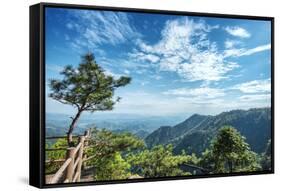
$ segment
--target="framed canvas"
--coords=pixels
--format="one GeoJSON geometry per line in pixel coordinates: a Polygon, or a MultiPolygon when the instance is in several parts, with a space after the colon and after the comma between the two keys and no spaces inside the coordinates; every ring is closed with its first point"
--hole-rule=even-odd
{"type": "Polygon", "coordinates": [[[265,174],[274,173],[274,18],[269,17],[156,10],[60,4],[40,3],[30,7],[30,184],[40,188],[168,180],[265,174]]]}

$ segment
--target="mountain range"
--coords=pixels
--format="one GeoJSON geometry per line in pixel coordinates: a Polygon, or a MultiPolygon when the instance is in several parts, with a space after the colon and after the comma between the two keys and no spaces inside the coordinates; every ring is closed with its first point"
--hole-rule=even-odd
{"type": "MultiPolygon", "coordinates": [[[[89,128],[96,127],[100,129],[104,128],[111,131],[116,132],[129,132],[134,134],[141,138],[145,137],[149,134],[163,125],[173,125],[178,123],[186,118],[184,115],[174,116],[148,116],[144,115],[122,114],[111,114],[105,115],[99,114],[87,115],[85,112],[85,115],[82,115],[78,122],[78,124],[74,131],[74,134],[83,134],[84,131],[89,128]]],[[[73,115],[50,113],[46,113],[46,136],[61,136],[65,135],[71,122],[71,116],[73,115]]]]}
{"type": "Polygon", "coordinates": [[[177,155],[184,150],[189,154],[193,153],[200,154],[208,147],[220,128],[226,125],[234,126],[246,139],[246,141],[250,146],[252,150],[258,153],[264,152],[267,143],[271,138],[271,108],[257,108],[246,110],[234,110],[227,112],[223,112],[215,116],[194,114],[184,121],[174,126],[162,126],[147,136],[145,139],[147,146],[151,148],[156,145],[163,144],[165,145],[170,143],[174,145],[174,151],[177,155]]]}

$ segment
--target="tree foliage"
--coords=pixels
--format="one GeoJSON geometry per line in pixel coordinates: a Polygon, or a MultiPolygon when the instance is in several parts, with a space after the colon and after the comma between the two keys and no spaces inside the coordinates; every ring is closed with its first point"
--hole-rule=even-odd
{"type": "Polygon", "coordinates": [[[159,145],[154,147],[150,150],[146,149],[141,152],[134,154],[128,156],[128,160],[135,172],[142,176],[146,178],[153,177],[177,176],[184,175],[188,175],[191,173],[182,171],[179,166],[183,164],[197,159],[196,158],[193,154],[193,156],[185,155],[185,153],[184,153],[180,155],[173,155],[173,147],[172,145],[162,146],[164,145],[159,145]]]}
{"type": "Polygon", "coordinates": [[[219,131],[216,137],[213,141],[209,150],[206,150],[202,155],[201,165],[212,170],[215,173],[227,173],[247,171],[254,171],[260,169],[260,165],[258,163],[257,155],[252,151],[249,146],[246,142],[244,137],[234,128],[230,126],[223,126],[219,131]]]}
{"type": "Polygon", "coordinates": [[[109,180],[128,179],[131,175],[130,168],[130,164],[126,161],[124,159],[120,153],[121,152],[116,152],[112,154],[109,157],[103,158],[103,160],[96,164],[95,167],[96,167],[93,176],[94,180],[109,180]]]}
{"type": "Polygon", "coordinates": [[[76,115],[72,118],[72,122],[70,125],[68,133],[68,142],[69,144],[73,141],[71,135],[80,116],[83,111],[87,111],[92,112],[99,111],[112,110],[115,103],[120,100],[119,96],[115,101],[113,98],[115,89],[126,85],[130,83],[131,79],[130,77],[121,76],[120,78],[114,80],[113,76],[106,74],[104,70],[96,63],[94,56],[91,52],[82,56],[82,61],[76,69],[71,65],[66,66],[60,74],[64,77],[61,79],[54,79],[50,80],[50,87],[51,93],[48,95],[52,98],[62,103],[74,106],[77,110],[76,115]]]}
{"type": "Polygon", "coordinates": [[[271,149],[271,139],[270,139],[267,144],[266,149],[261,155],[261,165],[263,170],[271,170],[272,166],[271,168],[272,165],[271,162],[272,161],[271,156],[272,155],[271,152],[272,154],[271,149]]]}
{"type": "Polygon", "coordinates": [[[114,133],[105,129],[101,130],[94,129],[92,132],[92,136],[88,146],[90,146],[86,151],[86,155],[91,157],[92,159],[85,163],[87,166],[91,166],[95,169],[93,174],[94,180],[103,180],[124,179],[129,178],[130,174],[131,176],[130,169],[130,165],[123,156],[129,152],[133,152],[144,147],[144,142],[140,139],[133,135],[129,133],[124,133],[120,134],[118,133],[114,133]]]}
{"type": "Polygon", "coordinates": [[[130,133],[115,133],[104,129],[100,130],[99,130],[95,128],[92,131],[92,135],[90,140],[89,143],[90,147],[86,150],[87,155],[95,156],[94,158],[98,159],[100,158],[107,157],[113,155],[117,152],[126,152],[144,147],[144,141],[140,139],[130,133]]]}
{"type": "MultiPolygon", "coordinates": [[[[60,168],[61,164],[61,163],[54,162],[56,161],[54,160],[60,159],[64,159],[66,154],[66,150],[57,150],[55,151],[47,151],[46,154],[46,159],[50,161],[50,162],[46,164],[45,168],[46,174],[53,173],[57,171],[60,168]]],[[[52,149],[63,148],[67,148],[68,145],[66,140],[64,139],[58,139],[54,144],[50,145],[46,145],[45,149],[52,149]]]]}
{"type": "MultiPolygon", "coordinates": [[[[172,145],[158,145],[150,149],[146,147],[143,140],[129,133],[117,133],[103,129],[102,130],[94,128],[92,131],[91,137],[85,150],[86,156],[91,158],[83,164],[89,168],[92,168],[93,176],[93,180],[109,180],[126,179],[134,177],[141,178],[151,178],[171,176],[182,176],[194,174],[246,172],[261,170],[256,153],[252,152],[244,137],[235,129],[229,125],[221,128],[216,136],[213,140],[211,146],[202,153],[201,158],[197,158],[195,154],[187,155],[183,150],[181,154],[174,155],[174,149],[172,145]]],[[[271,143],[269,140],[268,147],[261,157],[262,170],[270,170],[271,166],[271,143]]],[[[47,153],[47,159],[52,160],[65,158],[65,151],[52,151],[47,153]]],[[[66,139],[58,139],[56,143],[47,148],[60,148],[68,146],[66,139]]],[[[46,166],[46,173],[56,172],[61,165],[55,163],[51,163],[46,166]]]]}

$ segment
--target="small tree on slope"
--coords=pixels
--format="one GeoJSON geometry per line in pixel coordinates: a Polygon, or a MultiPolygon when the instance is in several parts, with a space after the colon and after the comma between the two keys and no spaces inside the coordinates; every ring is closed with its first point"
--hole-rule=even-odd
{"type": "Polygon", "coordinates": [[[72,105],[77,109],[75,115],[71,118],[72,120],[67,133],[67,138],[69,146],[73,145],[72,136],[73,131],[76,126],[78,120],[81,115],[84,111],[94,112],[99,111],[112,110],[115,103],[120,100],[119,96],[115,101],[113,98],[115,89],[126,85],[130,83],[131,79],[130,77],[121,76],[120,78],[114,79],[112,75],[107,75],[103,69],[97,64],[92,53],[89,53],[82,56],[82,61],[77,68],[74,68],[70,65],[65,67],[63,71],[59,74],[63,75],[63,80],[54,79],[50,80],[50,85],[51,93],[48,95],[52,98],[64,104],[72,105]]]}

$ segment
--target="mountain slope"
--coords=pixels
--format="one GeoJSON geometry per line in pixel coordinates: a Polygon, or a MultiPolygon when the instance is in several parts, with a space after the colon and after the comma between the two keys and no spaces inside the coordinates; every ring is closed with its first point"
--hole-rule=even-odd
{"type": "Polygon", "coordinates": [[[171,126],[161,127],[153,132],[147,136],[145,140],[148,147],[151,147],[158,144],[167,144],[172,143],[175,147],[175,152],[179,153],[183,150],[189,153],[193,153],[199,154],[206,149],[209,145],[211,141],[221,127],[225,125],[230,125],[237,129],[242,135],[246,137],[246,140],[249,144],[252,150],[259,153],[263,152],[266,146],[267,141],[271,138],[271,108],[255,108],[255,109],[243,110],[236,110],[225,112],[215,116],[207,116],[195,114],[183,122],[179,124],[172,127],[171,126]]]}
{"type": "Polygon", "coordinates": [[[195,127],[199,125],[209,117],[210,116],[206,116],[195,114],[189,118],[181,123],[178,124],[173,127],[169,126],[163,126],[158,129],[150,134],[151,135],[147,136],[145,140],[148,147],[159,144],[165,144],[169,142],[173,139],[179,138],[179,137],[184,135],[185,134],[189,131],[190,131],[195,127]]]}

